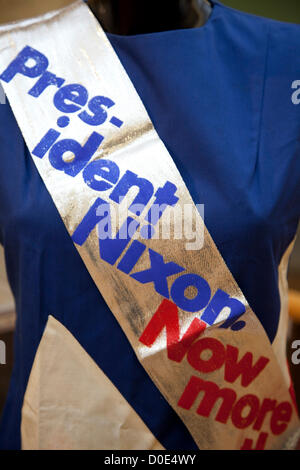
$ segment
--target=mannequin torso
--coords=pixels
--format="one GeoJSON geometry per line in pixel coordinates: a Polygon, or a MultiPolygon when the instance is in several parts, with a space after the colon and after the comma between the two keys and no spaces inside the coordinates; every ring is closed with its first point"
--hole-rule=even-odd
{"type": "Polygon", "coordinates": [[[205,0],[164,0],[164,2],[157,0],[146,0],[142,2],[135,0],[89,0],[88,3],[106,31],[110,33],[125,35],[132,35],[179,29],[198,27],[202,26],[207,21],[212,9],[210,3],[205,0]]]}

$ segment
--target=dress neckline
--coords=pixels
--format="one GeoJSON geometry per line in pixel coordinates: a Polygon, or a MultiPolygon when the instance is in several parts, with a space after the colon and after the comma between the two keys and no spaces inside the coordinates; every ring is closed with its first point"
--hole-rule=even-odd
{"type": "Polygon", "coordinates": [[[134,40],[139,38],[144,39],[151,39],[160,38],[165,36],[185,34],[192,34],[196,32],[203,31],[210,27],[210,26],[215,20],[219,15],[223,5],[219,2],[215,0],[209,0],[212,6],[212,10],[210,15],[205,24],[201,26],[193,28],[182,28],[171,30],[161,31],[150,33],[146,33],[131,35],[123,35],[112,33],[106,33],[108,38],[114,38],[126,41],[134,40]]]}

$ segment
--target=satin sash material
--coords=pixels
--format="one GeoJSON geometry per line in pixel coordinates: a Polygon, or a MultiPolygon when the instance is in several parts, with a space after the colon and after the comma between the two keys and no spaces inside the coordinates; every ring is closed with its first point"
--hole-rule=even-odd
{"type": "Polygon", "coordinates": [[[158,135],[135,89],[103,31],[87,7],[79,0],[70,6],[38,17],[0,26],[0,67],[2,84],[36,166],[90,274],[127,337],[139,360],[163,395],[184,422],[200,449],[263,449],[284,447],[288,434],[298,427],[298,419],[280,366],[263,328],[234,279],[212,239],[172,159],[158,135]],[[198,245],[193,244],[184,230],[181,237],[179,228],[192,224],[198,245]],[[162,206],[159,213],[150,210],[155,204],[162,206]],[[169,228],[169,238],[159,235],[169,228]]]}

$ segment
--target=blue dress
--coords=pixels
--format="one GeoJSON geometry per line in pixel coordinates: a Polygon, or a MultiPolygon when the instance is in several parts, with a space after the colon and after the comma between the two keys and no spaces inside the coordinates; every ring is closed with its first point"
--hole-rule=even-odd
{"type": "MultiPolygon", "coordinates": [[[[295,236],[300,213],[300,107],[297,103],[297,92],[291,84],[300,77],[300,27],[253,16],[230,9],[214,1],[212,14],[204,27],[133,36],[107,35],[137,90],[160,136],[178,167],[196,204],[205,204],[205,223],[228,266],[273,343],[278,328],[281,305],[278,284],[278,267],[285,252],[295,236]]],[[[8,103],[0,106],[0,241],[4,245],[9,282],[16,300],[17,320],[15,335],[14,366],[10,388],[0,430],[0,449],[16,449],[20,448],[20,420],[22,403],[34,357],[49,314],[55,317],[67,327],[136,411],[159,441],[168,449],[195,449],[196,445],[184,425],[162,396],[140,364],[126,338],[89,275],[39,175],[23,139],[10,107],[8,103]]]]}

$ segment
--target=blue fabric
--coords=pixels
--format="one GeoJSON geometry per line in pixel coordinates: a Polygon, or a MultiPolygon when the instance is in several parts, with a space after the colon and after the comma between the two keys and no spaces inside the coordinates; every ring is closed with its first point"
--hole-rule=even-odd
{"type": "MultiPolygon", "coordinates": [[[[291,83],[300,77],[300,27],[240,13],[214,2],[213,14],[204,27],[127,37],[109,35],[110,40],[142,99],[158,132],[178,167],[195,202],[205,204],[205,222],[227,264],[272,341],[277,331],[280,306],[277,271],[282,256],[295,234],[300,211],[300,107],[291,102],[291,83]]],[[[185,427],[161,395],[137,360],[127,340],[90,277],[73,244],[35,167],[8,103],[0,107],[0,237],[5,249],[8,276],[16,301],[18,315],[15,337],[15,362],[10,389],[0,432],[0,448],[13,449],[20,447],[20,414],[23,398],[36,350],[49,314],[53,315],[67,327],[134,408],[162,444],[168,449],[195,449],[195,444],[185,427]]]]}

